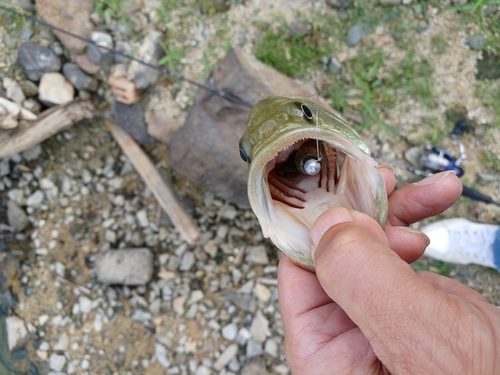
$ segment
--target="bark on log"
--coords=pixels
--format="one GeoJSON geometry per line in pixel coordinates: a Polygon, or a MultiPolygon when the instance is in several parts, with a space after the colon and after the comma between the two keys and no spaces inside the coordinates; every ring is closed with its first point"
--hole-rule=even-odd
{"type": "Polygon", "coordinates": [[[114,123],[107,121],[107,126],[114,138],[137,171],[151,190],[157,199],[160,205],[168,215],[176,228],[187,242],[192,245],[195,244],[200,235],[200,230],[192,219],[185,212],[179,204],[168,185],[164,182],[159,173],[147,156],[133,139],[114,123]]]}
{"type": "Polygon", "coordinates": [[[41,114],[36,122],[32,122],[23,121],[17,128],[10,130],[0,131],[0,159],[16,154],[20,153],[35,146],[61,131],[68,129],[75,123],[85,118],[91,118],[94,114],[94,107],[90,101],[82,100],[75,100],[75,101],[49,109],[41,114]]]}

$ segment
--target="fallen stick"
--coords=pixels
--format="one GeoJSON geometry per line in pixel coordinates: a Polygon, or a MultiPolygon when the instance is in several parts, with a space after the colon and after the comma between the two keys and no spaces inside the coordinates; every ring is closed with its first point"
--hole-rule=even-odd
{"type": "Polygon", "coordinates": [[[111,122],[106,120],[107,126],[114,138],[137,171],[151,190],[152,190],[160,205],[170,217],[175,227],[189,244],[195,244],[200,235],[199,229],[193,220],[189,217],[178,203],[168,185],[164,182],[159,173],[147,156],[133,139],[118,126],[111,122]]]}
{"type": "Polygon", "coordinates": [[[61,131],[65,130],[84,118],[89,118],[93,117],[94,107],[90,101],[82,100],[75,100],[73,102],[55,107],[45,111],[41,114],[37,121],[33,122],[27,122],[20,125],[16,129],[0,131],[0,159],[16,154],[20,153],[35,146],[61,131]]]}

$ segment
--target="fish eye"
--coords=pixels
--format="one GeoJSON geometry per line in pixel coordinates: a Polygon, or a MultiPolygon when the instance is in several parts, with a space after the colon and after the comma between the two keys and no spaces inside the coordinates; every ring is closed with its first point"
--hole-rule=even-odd
{"type": "Polygon", "coordinates": [[[311,110],[306,105],[302,104],[301,105],[301,109],[304,116],[305,117],[309,120],[312,120],[313,118],[313,116],[311,110]]]}
{"type": "Polygon", "coordinates": [[[241,159],[245,162],[248,163],[250,163],[250,158],[246,151],[244,150],[240,146],[239,150],[241,159]]]}

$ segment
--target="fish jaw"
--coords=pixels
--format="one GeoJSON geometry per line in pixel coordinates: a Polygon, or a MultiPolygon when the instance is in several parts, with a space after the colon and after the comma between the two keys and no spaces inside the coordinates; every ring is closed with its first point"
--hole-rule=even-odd
{"type": "Polygon", "coordinates": [[[311,248],[310,229],[318,217],[324,212],[330,208],[341,206],[363,212],[371,216],[384,226],[387,218],[387,199],[384,180],[376,168],[379,164],[366,154],[368,148],[360,149],[358,145],[351,140],[329,130],[318,128],[304,128],[281,133],[280,137],[275,141],[263,147],[255,154],[251,164],[249,174],[248,195],[251,206],[258,219],[265,237],[269,237],[274,244],[294,261],[310,269],[314,269],[314,265],[311,255],[311,248]],[[304,208],[297,208],[289,207],[284,203],[273,200],[270,193],[268,175],[280,151],[285,150],[297,142],[306,139],[317,139],[332,146],[344,155],[344,159],[340,172],[340,177],[334,192],[327,192],[319,190],[312,190],[307,193],[304,208]]]}

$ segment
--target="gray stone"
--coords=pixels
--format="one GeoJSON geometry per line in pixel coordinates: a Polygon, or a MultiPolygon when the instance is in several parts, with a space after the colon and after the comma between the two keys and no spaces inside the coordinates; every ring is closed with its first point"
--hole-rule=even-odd
{"type": "Polygon", "coordinates": [[[365,36],[369,34],[369,30],[367,26],[362,24],[358,24],[353,26],[349,29],[346,42],[348,46],[352,47],[354,46],[362,40],[365,36]]]}
{"type": "Polygon", "coordinates": [[[75,59],[76,64],[85,72],[92,75],[96,74],[100,69],[99,65],[93,63],[90,59],[87,54],[82,54],[84,55],[78,55],[75,59]]]}
{"type": "Polygon", "coordinates": [[[101,283],[108,284],[137,285],[144,285],[151,279],[153,270],[153,256],[150,250],[146,248],[138,248],[136,249],[128,249],[112,250],[100,253],[96,256],[95,265],[95,269],[97,278],[101,283]]]}
{"type": "Polygon", "coordinates": [[[64,355],[52,354],[49,358],[49,366],[51,370],[58,371],[62,371],[66,363],[66,358],[64,355]]]}
{"type": "Polygon", "coordinates": [[[87,54],[89,58],[94,64],[101,65],[108,65],[112,63],[113,59],[113,54],[108,49],[113,49],[113,40],[110,34],[98,31],[93,31],[90,36],[90,40],[95,43],[89,43],[87,50],[87,54]]]}
{"type": "Polygon", "coordinates": [[[16,232],[21,232],[30,226],[30,222],[28,217],[24,211],[15,201],[9,200],[7,206],[7,215],[9,224],[16,232]]]}
{"type": "Polygon", "coordinates": [[[252,339],[260,342],[264,342],[269,334],[269,322],[265,316],[264,316],[260,310],[258,310],[252,321],[252,323],[250,327],[250,331],[252,335],[252,339]]]}
{"type": "Polygon", "coordinates": [[[338,60],[335,56],[330,56],[328,57],[326,65],[328,70],[336,74],[338,74],[342,71],[343,67],[343,66],[338,60]]]}
{"type": "Polygon", "coordinates": [[[8,347],[10,351],[18,349],[26,343],[28,339],[28,332],[25,325],[23,320],[16,316],[11,316],[6,318],[6,327],[8,347]]]}
{"type": "Polygon", "coordinates": [[[247,247],[247,251],[246,260],[247,262],[252,263],[266,265],[270,262],[267,255],[266,250],[264,245],[260,245],[258,246],[253,246],[247,247]]]}
{"type": "Polygon", "coordinates": [[[155,344],[155,357],[162,366],[166,369],[167,369],[171,366],[171,362],[168,358],[168,352],[167,348],[163,345],[157,342],[155,344]]]}
{"type": "Polygon", "coordinates": [[[400,5],[401,4],[401,0],[379,0],[379,2],[381,5],[388,6],[400,5]]]}
{"type": "Polygon", "coordinates": [[[483,186],[491,183],[496,181],[500,181],[500,176],[495,174],[481,173],[477,173],[478,181],[483,186]]]}
{"type": "MultiPolygon", "coordinates": [[[[74,34],[86,39],[92,31],[93,26],[90,20],[90,15],[93,11],[94,7],[94,2],[90,1],[70,0],[36,0],[36,7],[37,15],[47,22],[57,26],[63,30],[67,30],[74,34]]],[[[53,32],[66,48],[72,53],[82,53],[88,44],[83,40],[81,40],[55,30],[53,32]]]]}
{"type": "Polygon", "coordinates": [[[311,32],[311,25],[306,19],[302,18],[298,18],[296,19],[295,19],[289,23],[289,27],[288,34],[291,39],[295,38],[303,37],[311,32]]]}
{"type": "Polygon", "coordinates": [[[257,341],[253,340],[249,340],[247,343],[246,348],[246,355],[248,359],[262,355],[262,342],[257,341]]]}
{"type": "Polygon", "coordinates": [[[23,92],[21,87],[17,81],[8,77],[4,77],[6,78],[3,78],[3,86],[6,91],[6,94],[7,98],[19,104],[23,102],[26,98],[23,92]]]}
{"type": "Polygon", "coordinates": [[[277,357],[278,355],[278,344],[276,339],[272,338],[269,339],[265,341],[264,350],[265,352],[273,357],[277,357]]]}
{"type": "Polygon", "coordinates": [[[129,105],[116,101],[113,102],[113,111],[118,123],[122,129],[135,139],[139,143],[145,145],[150,144],[155,142],[155,139],[148,134],[145,120],[143,107],[140,102],[129,105]]]}
{"type": "Polygon", "coordinates": [[[17,61],[29,79],[33,81],[39,81],[44,73],[51,72],[58,72],[61,68],[61,61],[53,51],[30,41],[22,43],[18,50],[18,54],[17,61]]]}
{"type": "MultiPolygon", "coordinates": [[[[164,54],[161,44],[163,37],[162,33],[155,31],[151,31],[144,39],[139,49],[136,57],[144,62],[157,66],[159,60],[164,54]]],[[[128,69],[127,78],[135,84],[136,89],[140,90],[144,90],[156,83],[161,73],[135,61],[131,61],[128,69]]]]}
{"type": "Polygon", "coordinates": [[[238,328],[237,327],[234,323],[231,323],[222,328],[222,335],[226,340],[230,341],[234,341],[236,338],[238,332],[238,328]]]}
{"type": "Polygon", "coordinates": [[[179,267],[180,272],[181,271],[188,271],[192,268],[194,264],[196,259],[194,254],[190,251],[187,251],[182,255],[179,267]]]}
{"type": "Polygon", "coordinates": [[[15,202],[20,206],[25,206],[26,204],[26,199],[24,195],[24,193],[22,189],[10,189],[7,194],[10,200],[14,201],[15,202]]]}
{"type": "Polygon", "coordinates": [[[58,105],[68,103],[73,100],[74,93],[74,89],[72,85],[68,82],[62,74],[58,73],[45,73],[42,77],[40,82],[39,89],[39,99],[43,102],[48,105],[58,105]]]}
{"type": "Polygon", "coordinates": [[[482,50],[484,47],[485,43],[485,39],[483,35],[471,35],[473,36],[468,36],[466,40],[466,44],[473,50],[482,50]]]}
{"type": "Polygon", "coordinates": [[[236,344],[232,344],[227,346],[224,350],[219,356],[213,365],[213,367],[216,371],[220,371],[221,370],[234,358],[235,358],[238,352],[238,345],[236,344]]]}
{"type": "Polygon", "coordinates": [[[350,1],[351,0],[326,0],[327,5],[335,9],[339,9],[339,8],[348,6],[350,1]]]}
{"type": "Polygon", "coordinates": [[[28,197],[26,201],[26,205],[29,206],[38,207],[42,202],[44,198],[44,195],[42,191],[40,190],[38,190],[28,197]]]}
{"type": "Polygon", "coordinates": [[[2,177],[8,175],[10,172],[10,167],[9,158],[5,158],[0,160],[0,177],[2,177]]]}
{"type": "Polygon", "coordinates": [[[75,64],[69,63],[64,64],[62,69],[63,73],[66,78],[75,88],[79,90],[96,91],[98,83],[96,79],[90,76],[85,73],[75,64]]]}
{"type": "Polygon", "coordinates": [[[42,149],[40,144],[37,145],[25,151],[21,154],[22,158],[27,161],[32,161],[38,159],[42,152],[42,149]]]}

